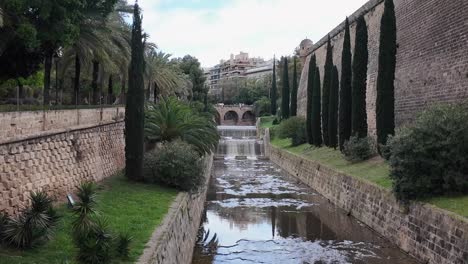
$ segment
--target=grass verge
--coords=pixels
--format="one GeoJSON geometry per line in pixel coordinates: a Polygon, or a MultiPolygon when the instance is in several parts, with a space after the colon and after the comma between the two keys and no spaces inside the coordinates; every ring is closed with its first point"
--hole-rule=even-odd
{"type": "MultiPolygon", "coordinates": [[[[176,190],[160,187],[160,186],[128,182],[122,174],[120,174],[106,180],[102,183],[103,188],[98,194],[98,204],[97,208],[103,216],[107,218],[110,228],[114,234],[123,233],[129,233],[133,238],[131,246],[129,263],[134,263],[143,252],[145,246],[156,226],[160,224],[177,194],[176,190]]],[[[0,263],[18,264],[61,263],[75,263],[74,259],[76,254],[76,250],[71,239],[71,224],[73,220],[73,214],[69,211],[64,204],[59,210],[63,217],[60,222],[53,239],[46,244],[37,248],[27,251],[23,251],[0,248],[0,263]]]]}
{"type": "Polygon", "coordinates": [[[260,117],[260,127],[263,128],[271,128],[273,125],[273,121],[275,118],[275,116],[263,116],[265,117],[260,117]]]}

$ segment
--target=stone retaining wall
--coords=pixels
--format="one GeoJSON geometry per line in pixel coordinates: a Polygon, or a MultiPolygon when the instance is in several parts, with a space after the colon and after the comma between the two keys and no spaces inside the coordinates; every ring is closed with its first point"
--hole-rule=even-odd
{"type": "Polygon", "coordinates": [[[268,131],[267,129],[264,138],[266,155],[288,173],[297,178],[324,196],[336,205],[346,210],[353,216],[370,227],[409,254],[419,259],[424,263],[437,264],[468,264],[468,219],[462,217],[447,211],[417,202],[411,202],[408,213],[399,205],[391,192],[381,187],[357,178],[337,172],[314,161],[306,159],[271,145],[268,131]]]}
{"type": "Polygon", "coordinates": [[[153,234],[151,239],[146,246],[147,247],[137,263],[144,264],[191,264],[193,252],[201,220],[205,205],[206,195],[208,187],[208,182],[211,175],[213,160],[212,155],[205,159],[205,173],[206,181],[202,190],[198,194],[181,193],[177,196],[163,222],[156,230],[153,234]]]}
{"type": "Polygon", "coordinates": [[[110,107],[108,108],[80,109],[68,110],[33,111],[13,112],[8,112],[0,113],[0,143],[4,143],[43,135],[50,133],[54,133],[66,130],[70,130],[105,123],[113,122],[124,119],[125,111],[125,107],[110,107]]]}
{"type": "Polygon", "coordinates": [[[125,162],[124,122],[120,121],[63,132],[53,133],[23,140],[0,144],[0,211],[5,211],[10,214],[15,214],[24,206],[28,204],[31,191],[45,191],[53,197],[59,200],[64,200],[66,193],[73,192],[82,181],[99,181],[114,174],[124,168],[125,162]]]}

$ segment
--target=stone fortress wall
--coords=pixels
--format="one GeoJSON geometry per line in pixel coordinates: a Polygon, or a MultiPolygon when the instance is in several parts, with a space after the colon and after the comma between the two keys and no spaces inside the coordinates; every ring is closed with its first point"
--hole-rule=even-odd
{"type": "MultiPolygon", "coordinates": [[[[439,102],[456,102],[468,99],[468,1],[464,0],[394,0],[397,22],[397,43],[398,47],[395,84],[395,109],[396,125],[400,126],[413,120],[417,113],[429,106],[439,102]]],[[[368,47],[369,53],[367,95],[367,110],[369,134],[374,136],[376,127],[376,117],[375,110],[380,24],[381,17],[383,13],[383,0],[371,0],[350,16],[351,46],[354,53],[354,42],[357,16],[364,15],[368,25],[369,41],[368,47]]],[[[302,41],[300,49],[301,59],[305,62],[300,81],[298,96],[298,114],[306,116],[307,86],[308,66],[312,52],[315,53],[323,85],[324,66],[326,54],[326,46],[327,36],[314,45],[309,41],[302,41]]],[[[341,57],[344,35],[344,18],[342,23],[329,33],[333,50],[333,60],[341,76],[341,57]]]]}

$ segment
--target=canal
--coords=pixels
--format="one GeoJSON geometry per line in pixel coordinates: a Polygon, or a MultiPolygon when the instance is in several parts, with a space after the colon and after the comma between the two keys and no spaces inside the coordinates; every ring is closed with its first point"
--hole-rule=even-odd
{"type": "Polygon", "coordinates": [[[226,263],[304,263],[315,264],[336,263],[403,264],[418,263],[395,246],[346,213],[329,202],[322,196],[283,172],[278,166],[263,158],[263,144],[255,138],[255,127],[219,127],[222,138],[218,150],[218,155],[224,158],[215,160],[214,172],[210,180],[205,215],[194,252],[193,264],[226,263]]]}

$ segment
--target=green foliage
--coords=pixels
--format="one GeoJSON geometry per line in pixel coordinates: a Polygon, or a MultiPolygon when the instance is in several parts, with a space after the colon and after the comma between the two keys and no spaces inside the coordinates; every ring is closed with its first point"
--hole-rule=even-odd
{"type": "Polygon", "coordinates": [[[277,96],[276,71],[276,60],[274,57],[273,61],[274,65],[273,66],[273,70],[272,83],[270,93],[270,100],[271,108],[270,106],[271,111],[271,115],[276,115],[277,113],[277,96]]]}
{"type": "Polygon", "coordinates": [[[352,62],[351,47],[350,34],[349,23],[348,18],[346,18],[345,25],[345,34],[343,44],[342,58],[341,65],[341,74],[339,108],[339,142],[340,150],[343,150],[345,141],[349,140],[351,135],[352,104],[352,62]]]}
{"type": "Polygon", "coordinates": [[[468,188],[468,117],[467,104],[459,105],[442,105],[433,107],[422,113],[410,127],[405,128],[398,132],[396,136],[390,139],[388,143],[391,153],[389,160],[391,168],[391,177],[394,181],[393,189],[398,199],[404,200],[448,194],[468,194],[468,188]]]}
{"type": "Polygon", "coordinates": [[[77,259],[79,263],[88,264],[95,264],[110,263],[113,257],[113,237],[111,232],[107,221],[102,218],[97,218],[94,226],[87,233],[83,233],[80,239],[77,243],[78,247],[77,259]]]}
{"type": "Polygon", "coordinates": [[[204,73],[197,58],[189,55],[185,55],[180,61],[179,67],[181,68],[184,74],[188,75],[193,85],[192,92],[193,92],[192,99],[198,101],[203,101],[205,94],[209,91],[205,85],[206,77],[205,79],[204,73]]]}
{"type": "Polygon", "coordinates": [[[281,109],[281,115],[282,119],[288,119],[290,116],[289,109],[290,111],[290,97],[289,84],[288,61],[286,56],[284,59],[283,73],[282,84],[282,88],[281,109]]]}
{"type": "Polygon", "coordinates": [[[267,85],[268,79],[266,78],[262,80],[262,79],[257,80],[253,79],[244,81],[239,84],[242,88],[238,89],[238,93],[233,99],[232,103],[236,104],[241,103],[251,105],[256,101],[264,97],[268,96],[268,90],[267,85]]]}
{"type": "Polygon", "coordinates": [[[153,183],[158,183],[184,191],[195,191],[203,185],[204,180],[203,167],[199,155],[192,145],[179,140],[169,142],[165,142],[155,150],[150,152],[146,153],[144,160],[144,175],[145,181],[153,183]]]}
{"type": "Polygon", "coordinates": [[[339,86],[339,80],[338,71],[335,65],[332,72],[332,80],[330,89],[329,106],[328,132],[329,142],[329,146],[336,149],[338,145],[338,137],[337,133],[338,125],[337,121],[338,115],[338,108],[339,86]]]}
{"type": "Polygon", "coordinates": [[[381,21],[379,55],[379,63],[377,83],[376,116],[377,140],[378,144],[386,145],[387,137],[394,134],[395,130],[395,121],[394,106],[395,102],[394,87],[396,60],[397,46],[396,41],[397,35],[395,11],[393,0],[385,0],[384,7],[384,12],[381,21]]]}
{"type": "Polygon", "coordinates": [[[313,116],[312,118],[314,105],[313,103],[314,81],[316,65],[316,59],[315,54],[312,54],[309,63],[308,79],[307,84],[307,93],[306,122],[306,126],[307,142],[312,145],[314,143],[313,136],[313,116]]]}
{"type": "Polygon", "coordinates": [[[270,115],[271,111],[270,106],[271,108],[271,103],[269,98],[267,97],[262,97],[262,98],[256,101],[255,100],[254,106],[255,116],[258,117],[270,115]]]}
{"type": "Polygon", "coordinates": [[[276,117],[272,122],[273,125],[277,125],[281,123],[279,121],[276,117]]]}
{"type": "Polygon", "coordinates": [[[360,16],[357,21],[355,43],[355,47],[353,63],[352,93],[352,135],[356,135],[361,138],[366,137],[367,135],[367,128],[366,96],[367,76],[368,52],[368,35],[366,22],[364,17],[360,16]]]}
{"type": "Polygon", "coordinates": [[[23,249],[27,249],[41,244],[50,239],[54,228],[59,220],[57,213],[52,206],[52,200],[46,193],[40,192],[31,192],[31,206],[25,209],[20,215],[15,218],[6,218],[2,216],[3,227],[0,229],[3,229],[1,234],[4,241],[10,246],[23,249]]]}
{"type": "Polygon", "coordinates": [[[146,109],[146,123],[145,130],[146,138],[151,142],[174,141],[172,140],[180,139],[194,146],[197,152],[201,154],[210,153],[217,145],[219,137],[216,127],[216,123],[214,122],[211,114],[207,113],[204,114],[194,111],[190,106],[174,97],[164,98],[157,104],[149,104],[146,109]]]}
{"type": "Polygon", "coordinates": [[[144,136],[145,121],[144,110],[145,97],[144,90],[144,82],[143,75],[145,68],[144,54],[145,44],[143,39],[142,24],[142,19],[139,6],[135,3],[134,10],[132,31],[131,52],[131,59],[129,71],[129,87],[126,104],[125,119],[125,156],[126,160],[125,173],[128,178],[137,181],[143,179],[143,174],[144,136]]]}
{"type": "Polygon", "coordinates": [[[297,66],[296,57],[293,58],[294,62],[294,64],[293,77],[292,75],[293,80],[291,94],[290,116],[296,116],[297,114],[297,94],[298,90],[297,75],[297,66]]]}
{"type": "Polygon", "coordinates": [[[96,207],[96,196],[97,186],[92,182],[85,182],[80,184],[78,188],[77,193],[78,200],[76,204],[73,208],[73,212],[75,217],[75,220],[72,225],[73,231],[73,236],[76,241],[80,240],[82,236],[83,236],[92,230],[95,224],[93,217],[97,214],[96,207]]]}
{"type": "Polygon", "coordinates": [[[366,160],[370,158],[375,155],[374,149],[372,141],[369,137],[360,138],[356,136],[351,136],[349,140],[344,143],[344,147],[342,152],[346,160],[353,162],[358,162],[366,160]]]}
{"type": "Polygon", "coordinates": [[[278,137],[281,138],[293,138],[297,132],[303,126],[305,130],[305,119],[301,117],[292,117],[284,120],[279,124],[278,129],[278,137]]]}
{"type": "Polygon", "coordinates": [[[330,92],[332,83],[333,73],[333,49],[331,43],[330,36],[328,36],[327,47],[326,59],[324,67],[324,76],[322,94],[322,117],[323,141],[326,146],[330,146],[329,137],[329,114],[330,92]]]}
{"type": "Polygon", "coordinates": [[[291,144],[292,142],[292,146],[298,146],[303,144],[307,142],[306,129],[306,124],[305,120],[301,120],[301,121],[296,131],[292,137],[291,144]]]}
{"type": "Polygon", "coordinates": [[[130,246],[132,242],[133,239],[132,236],[127,233],[122,234],[122,233],[118,236],[117,240],[116,251],[118,257],[124,260],[126,260],[129,258],[130,250],[130,246]]]}
{"type": "Polygon", "coordinates": [[[313,144],[317,147],[320,147],[322,144],[322,138],[321,115],[321,93],[320,76],[320,72],[318,68],[318,66],[315,70],[315,73],[313,89],[312,104],[313,104],[312,109],[312,116],[311,114],[313,144]]]}

